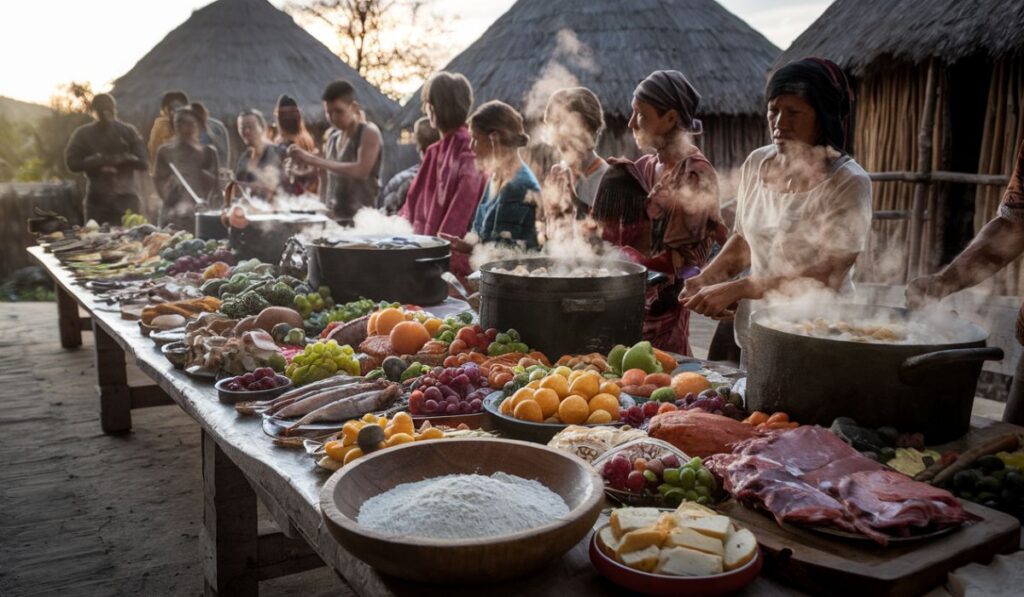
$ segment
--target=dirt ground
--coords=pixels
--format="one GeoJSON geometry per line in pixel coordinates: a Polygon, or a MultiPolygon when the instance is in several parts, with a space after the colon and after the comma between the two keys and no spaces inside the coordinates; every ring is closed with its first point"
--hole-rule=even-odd
{"type": "MultiPolygon", "coordinates": [[[[4,303],[0,305],[0,513],[0,595],[7,597],[34,595],[104,596],[109,595],[200,595],[204,591],[199,536],[203,514],[199,427],[175,405],[133,411],[134,432],[124,436],[107,436],[100,431],[91,334],[85,333],[83,347],[64,351],[58,343],[55,303],[4,303]]],[[[326,567],[261,583],[261,594],[291,596],[342,595],[348,592],[326,567]]],[[[136,384],[148,381],[140,371],[129,369],[129,376],[136,384]]]]}

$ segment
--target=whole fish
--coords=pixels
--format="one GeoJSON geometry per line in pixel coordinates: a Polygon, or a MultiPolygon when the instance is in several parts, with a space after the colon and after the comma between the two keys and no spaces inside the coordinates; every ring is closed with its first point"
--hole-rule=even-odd
{"type": "Polygon", "coordinates": [[[312,394],[283,407],[271,409],[267,412],[276,418],[290,418],[303,416],[325,405],[343,398],[377,389],[382,389],[391,383],[384,380],[376,380],[370,382],[347,385],[325,389],[319,392],[312,394]]]}
{"type": "Polygon", "coordinates": [[[360,417],[367,413],[382,410],[388,406],[401,395],[401,387],[397,384],[392,384],[385,388],[363,393],[332,402],[309,413],[284,430],[285,435],[302,426],[312,423],[326,421],[336,422],[360,417]]]}
{"type": "Polygon", "coordinates": [[[280,408],[327,388],[339,387],[354,384],[365,381],[364,377],[348,376],[343,375],[326,378],[288,391],[273,399],[262,401],[252,401],[235,403],[236,412],[243,415],[253,415],[260,414],[274,407],[280,408]]]}

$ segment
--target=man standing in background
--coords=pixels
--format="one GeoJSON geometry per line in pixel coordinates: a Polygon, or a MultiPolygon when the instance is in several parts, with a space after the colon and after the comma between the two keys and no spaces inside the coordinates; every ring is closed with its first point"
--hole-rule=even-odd
{"type": "Polygon", "coordinates": [[[116,120],[116,102],[110,94],[100,93],[93,98],[91,108],[96,120],[80,127],[73,132],[65,151],[65,160],[69,171],[85,173],[87,180],[84,211],[85,220],[93,219],[100,224],[120,225],[122,214],[128,209],[141,214],[141,206],[134,178],[135,171],[146,171],[148,167],[146,148],[138,131],[132,125],[116,120]]]}

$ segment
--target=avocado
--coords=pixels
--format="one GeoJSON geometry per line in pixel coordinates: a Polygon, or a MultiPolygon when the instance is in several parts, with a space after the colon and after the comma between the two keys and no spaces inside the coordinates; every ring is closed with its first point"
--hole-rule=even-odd
{"type": "Polygon", "coordinates": [[[677,398],[674,391],[671,387],[665,387],[654,390],[651,395],[650,400],[658,402],[674,402],[677,398]]]}
{"type": "Polygon", "coordinates": [[[624,356],[628,350],[624,345],[619,344],[613,347],[609,352],[607,357],[607,361],[612,370],[618,373],[623,373],[622,362],[624,356]]]}
{"type": "Polygon", "coordinates": [[[957,472],[954,476],[953,481],[954,485],[957,489],[965,491],[972,491],[981,478],[980,472],[976,470],[968,469],[957,472]]]}
{"type": "Polygon", "coordinates": [[[636,344],[626,352],[622,359],[621,367],[623,371],[627,371],[631,369],[640,369],[649,374],[662,371],[660,365],[655,357],[651,343],[647,341],[643,341],[636,344]]]}
{"type": "Polygon", "coordinates": [[[1001,459],[994,455],[986,455],[979,458],[973,465],[981,469],[986,473],[991,473],[1002,469],[1006,466],[1001,459]]]}

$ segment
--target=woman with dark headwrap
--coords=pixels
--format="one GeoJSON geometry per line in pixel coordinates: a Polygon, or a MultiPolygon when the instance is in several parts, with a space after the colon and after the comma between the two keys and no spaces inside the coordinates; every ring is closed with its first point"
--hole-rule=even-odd
{"type": "Polygon", "coordinates": [[[852,269],[858,254],[867,247],[872,214],[870,181],[864,170],[847,154],[852,133],[850,123],[854,98],[849,83],[840,68],[826,59],[809,58],[785,65],[772,74],[766,89],[767,117],[774,144],[755,150],[742,166],[738,191],[734,234],[713,261],[700,275],[688,280],[682,298],[686,307],[709,317],[728,318],[735,314],[736,341],[744,349],[752,303],[772,291],[801,295],[815,286],[841,292],[852,292],[852,269]],[[748,268],[750,276],[732,279],[748,268]]]}
{"type": "Polygon", "coordinates": [[[692,141],[692,136],[702,132],[701,122],[695,116],[701,98],[682,73],[675,71],[656,71],[640,83],[634,92],[629,126],[640,149],[652,149],[656,152],[633,161],[613,158],[597,193],[592,215],[600,227],[604,239],[621,247],[626,254],[649,269],[666,274],[666,281],[648,289],[645,310],[644,337],[661,349],[689,355],[688,330],[689,313],[680,305],[677,297],[686,278],[699,272],[708,259],[715,241],[724,242],[726,230],[720,221],[716,174],[714,168],[692,141]]]}
{"type": "MultiPolygon", "coordinates": [[[[315,142],[305,126],[302,115],[296,100],[285,94],[280,96],[274,110],[274,119],[278,126],[277,133],[273,140],[282,155],[286,154],[289,148],[294,145],[314,155],[318,153],[315,142]]],[[[315,168],[302,164],[295,163],[290,159],[285,159],[285,169],[288,179],[283,185],[284,190],[293,195],[301,195],[307,193],[314,194],[318,193],[318,182],[319,176],[315,168]]]]}

